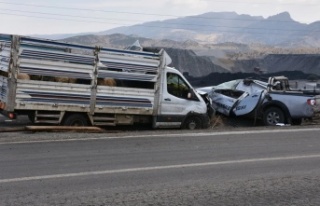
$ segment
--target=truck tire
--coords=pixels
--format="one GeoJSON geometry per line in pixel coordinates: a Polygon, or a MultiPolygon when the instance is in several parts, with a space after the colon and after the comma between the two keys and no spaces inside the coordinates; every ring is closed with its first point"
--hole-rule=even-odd
{"type": "Polygon", "coordinates": [[[302,118],[298,118],[296,119],[292,119],[291,123],[292,121],[292,125],[301,125],[302,123],[302,118]]]}
{"type": "Polygon", "coordinates": [[[269,126],[274,126],[279,123],[285,123],[285,117],[283,111],[280,109],[275,107],[271,107],[264,111],[263,115],[263,119],[264,125],[269,126]]]}
{"type": "Polygon", "coordinates": [[[183,128],[186,129],[192,130],[197,129],[198,129],[202,128],[201,119],[199,117],[195,116],[191,116],[189,117],[185,120],[183,128]]]}
{"type": "Polygon", "coordinates": [[[88,126],[89,124],[88,118],[83,114],[70,114],[66,116],[62,124],[62,125],[67,126],[88,126]]]}

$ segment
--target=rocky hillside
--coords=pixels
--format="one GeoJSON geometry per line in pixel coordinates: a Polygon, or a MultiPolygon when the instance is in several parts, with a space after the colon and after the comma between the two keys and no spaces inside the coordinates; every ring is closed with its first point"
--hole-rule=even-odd
{"type": "Polygon", "coordinates": [[[63,41],[67,41],[67,42],[94,46],[99,45],[109,47],[122,49],[127,47],[132,44],[138,39],[140,43],[143,47],[168,47],[182,49],[194,49],[198,48],[201,49],[205,47],[205,46],[191,40],[182,42],[171,40],[166,39],[158,40],[131,35],[118,34],[104,35],[95,35],[91,34],[89,35],[83,35],[75,36],[63,39],[63,41]]]}
{"type": "MultiPolygon", "coordinates": [[[[168,43],[172,40],[182,42],[190,41],[199,43],[204,45],[209,44],[216,44],[230,42],[244,44],[259,44],[271,46],[278,46],[291,48],[304,47],[316,48],[320,47],[320,20],[309,24],[301,23],[293,20],[288,12],[283,12],[266,18],[261,16],[253,16],[242,14],[241,15],[234,12],[210,12],[203,14],[170,19],[162,21],[154,21],[136,25],[121,27],[94,33],[91,35],[105,35],[122,34],[130,36],[155,39],[160,40],[167,39],[168,43]]],[[[42,38],[59,39],[66,38],[71,36],[86,35],[90,33],[84,33],[80,34],[67,34],[45,35],[34,35],[42,38]]]]}
{"type": "Polygon", "coordinates": [[[267,73],[271,73],[289,71],[301,71],[308,74],[315,74],[320,75],[320,54],[270,54],[262,58],[242,60],[238,60],[234,61],[233,72],[253,72],[253,69],[258,67],[262,69],[267,73]]]}
{"type": "Polygon", "coordinates": [[[282,54],[271,54],[267,56],[266,56],[261,63],[262,67],[266,69],[267,69],[268,72],[291,71],[302,71],[305,73],[312,73],[320,75],[320,55],[318,54],[292,54],[288,55],[282,54]]]}
{"type": "Polygon", "coordinates": [[[289,80],[301,80],[301,79],[313,81],[320,78],[320,76],[307,74],[303,72],[299,71],[287,71],[285,72],[280,72],[264,74],[250,73],[241,73],[243,72],[235,73],[212,73],[209,75],[201,77],[196,77],[186,76],[186,77],[193,86],[198,87],[202,87],[216,85],[229,81],[237,79],[246,79],[244,78],[258,79],[267,82],[269,77],[272,76],[281,76],[283,75],[289,78],[289,80]]]}
{"type": "Polygon", "coordinates": [[[170,65],[176,68],[183,73],[187,73],[192,76],[197,77],[205,76],[213,72],[230,72],[224,68],[213,63],[209,57],[203,56],[199,56],[193,51],[189,48],[196,48],[200,49],[203,48],[196,43],[191,41],[187,41],[182,43],[171,40],[163,40],[159,41],[145,38],[113,34],[114,35],[102,35],[104,36],[90,35],[79,36],[63,39],[68,42],[89,45],[93,46],[98,45],[107,47],[118,48],[122,49],[134,43],[137,39],[143,47],[150,48],[150,47],[159,49],[163,47],[172,59],[172,64],[170,65]]]}
{"type": "Polygon", "coordinates": [[[134,35],[156,39],[169,39],[178,41],[193,40],[204,43],[219,43],[232,42],[246,44],[259,43],[269,45],[276,45],[284,47],[294,47],[299,46],[320,47],[320,37],[319,33],[320,27],[320,22],[315,22],[311,24],[305,24],[294,21],[288,12],[285,12],[266,18],[260,16],[240,15],[234,12],[211,12],[200,15],[184,17],[162,21],[148,22],[143,24],[116,28],[99,33],[102,34],[110,34],[119,33],[129,35],[134,35]]]}
{"type": "Polygon", "coordinates": [[[138,40],[143,47],[161,48],[165,48],[168,53],[171,57],[173,61],[172,65],[182,72],[194,77],[205,77],[212,73],[236,73],[240,72],[247,73],[251,73],[255,67],[259,67],[267,73],[271,73],[283,71],[301,71],[307,73],[320,74],[320,48],[301,48],[297,47],[293,49],[287,49],[279,47],[256,44],[247,45],[236,43],[202,44],[192,41],[179,42],[172,40],[157,40],[133,36],[128,36],[121,34],[113,34],[111,35],[89,35],[77,36],[65,39],[63,41],[89,45],[97,45],[116,48],[125,48],[138,40]]]}
{"type": "Polygon", "coordinates": [[[228,72],[228,71],[212,62],[209,57],[202,56],[198,56],[191,50],[187,50],[171,48],[165,48],[165,49],[172,59],[172,63],[171,66],[173,66],[179,70],[181,72],[194,77],[199,77],[206,76],[212,73],[221,73],[228,72]]]}

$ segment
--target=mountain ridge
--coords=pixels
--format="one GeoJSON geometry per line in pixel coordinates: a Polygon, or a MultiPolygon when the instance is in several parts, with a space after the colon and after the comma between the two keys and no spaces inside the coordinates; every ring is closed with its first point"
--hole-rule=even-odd
{"type": "Polygon", "coordinates": [[[267,18],[260,16],[240,15],[235,12],[211,12],[195,16],[183,17],[168,20],[151,22],[134,26],[123,27],[98,33],[99,35],[94,34],[77,36],[65,39],[65,41],[95,46],[98,45],[123,49],[130,45],[138,39],[143,47],[157,47],[166,48],[170,56],[174,57],[173,66],[182,72],[195,77],[207,76],[211,73],[234,73],[241,72],[248,73],[253,72],[254,67],[259,67],[268,73],[282,71],[301,71],[320,75],[320,48],[320,20],[309,24],[304,24],[293,20],[288,12],[283,12],[267,18]]]}
{"type": "Polygon", "coordinates": [[[246,14],[238,14],[235,12],[209,12],[192,16],[181,17],[164,20],[152,21],[130,26],[123,26],[97,32],[92,32],[73,34],[31,35],[43,38],[61,39],[73,36],[88,34],[99,35],[112,34],[116,33],[147,38],[158,39],[165,39],[177,41],[182,41],[193,40],[203,44],[210,43],[219,44],[217,43],[232,42],[246,44],[257,44],[257,43],[275,46],[290,47],[301,46],[316,47],[320,47],[320,21],[316,21],[309,24],[301,23],[292,19],[289,12],[283,12],[267,17],[257,16],[253,16],[246,14]]]}
{"type": "Polygon", "coordinates": [[[242,14],[238,14],[235,12],[209,12],[200,15],[183,17],[161,21],[153,21],[142,24],[111,29],[98,33],[101,34],[106,34],[119,33],[127,35],[135,35],[155,39],[168,39],[178,41],[185,41],[190,39],[195,40],[201,43],[218,43],[231,42],[247,44],[259,43],[276,46],[275,45],[286,47],[299,46],[320,47],[320,42],[319,37],[320,22],[314,22],[310,24],[301,23],[292,19],[289,12],[283,12],[266,18],[259,16],[253,16],[242,14]],[[316,44],[310,43],[314,40],[316,44]]]}

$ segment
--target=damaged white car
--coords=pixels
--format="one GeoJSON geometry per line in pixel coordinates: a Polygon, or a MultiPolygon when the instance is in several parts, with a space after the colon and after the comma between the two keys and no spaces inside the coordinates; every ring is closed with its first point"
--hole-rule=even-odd
{"type": "Polygon", "coordinates": [[[313,117],[316,110],[316,106],[319,101],[319,97],[317,96],[305,94],[301,91],[295,91],[290,89],[289,82],[287,78],[283,76],[276,77],[270,77],[267,83],[259,80],[243,79],[230,81],[216,86],[199,88],[198,91],[207,92],[212,101],[212,106],[217,112],[226,116],[249,116],[254,118],[263,120],[264,124],[270,126],[268,125],[290,124],[297,125],[301,124],[303,118],[309,118],[313,117]]]}

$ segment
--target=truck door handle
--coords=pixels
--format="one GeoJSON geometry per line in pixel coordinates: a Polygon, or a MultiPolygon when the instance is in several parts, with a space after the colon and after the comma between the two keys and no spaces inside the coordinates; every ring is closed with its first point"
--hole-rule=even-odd
{"type": "Polygon", "coordinates": [[[171,101],[171,99],[170,98],[166,98],[163,100],[167,101],[171,101]]]}

